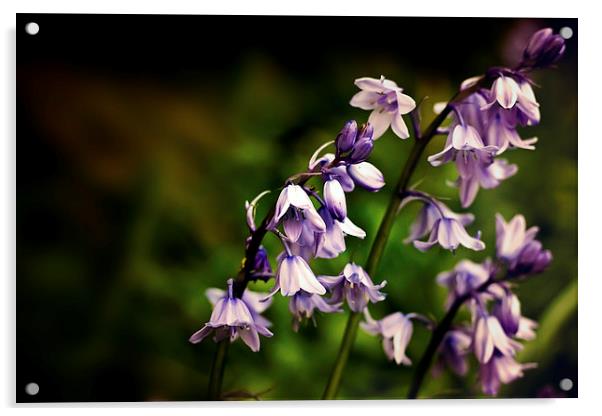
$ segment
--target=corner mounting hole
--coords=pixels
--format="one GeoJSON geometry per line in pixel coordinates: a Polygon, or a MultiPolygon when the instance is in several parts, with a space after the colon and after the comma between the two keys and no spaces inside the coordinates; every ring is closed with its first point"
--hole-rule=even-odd
{"type": "Polygon", "coordinates": [[[563,38],[567,40],[571,38],[573,36],[573,32],[572,28],[568,27],[564,27],[560,29],[559,33],[561,36],[563,38]]]}
{"type": "Polygon", "coordinates": [[[559,386],[561,390],[569,392],[573,387],[573,382],[572,380],[568,378],[565,378],[560,381],[559,386]]]}
{"type": "Polygon", "coordinates": [[[27,33],[30,35],[36,35],[39,31],[39,26],[38,24],[34,22],[31,22],[26,24],[25,29],[26,33],[27,33]]]}
{"type": "Polygon", "coordinates": [[[29,383],[25,386],[25,390],[28,395],[33,396],[37,395],[38,394],[40,389],[38,384],[31,382],[33,383],[29,383]]]}

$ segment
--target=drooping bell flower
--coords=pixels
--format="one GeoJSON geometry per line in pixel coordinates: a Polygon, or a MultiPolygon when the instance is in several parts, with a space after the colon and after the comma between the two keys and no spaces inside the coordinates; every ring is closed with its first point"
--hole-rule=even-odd
{"type": "Polygon", "coordinates": [[[460,175],[456,183],[459,189],[460,202],[463,208],[468,208],[474,201],[480,188],[488,189],[492,189],[500,185],[502,181],[507,179],[516,174],[518,170],[518,166],[514,164],[510,164],[504,159],[496,159],[491,163],[477,159],[473,159],[467,165],[465,171],[465,175],[460,175]]]}
{"type": "Polygon", "coordinates": [[[516,344],[507,336],[498,320],[495,316],[491,316],[484,313],[480,313],[475,322],[474,326],[472,346],[477,360],[481,363],[487,363],[492,357],[495,351],[499,351],[501,354],[511,356],[516,352],[516,344]]]}
{"type": "Polygon", "coordinates": [[[307,262],[301,256],[290,253],[283,253],[279,258],[279,263],[275,278],[275,286],[267,297],[269,298],[279,291],[284,296],[293,296],[302,289],[308,293],[322,295],[326,293],[326,289],[317,279],[307,262]]]}
{"type": "Polygon", "coordinates": [[[406,349],[411,339],[413,331],[413,326],[411,319],[415,317],[415,314],[409,314],[405,315],[400,312],[396,312],[386,316],[380,320],[374,320],[371,316],[367,308],[364,311],[365,321],[360,323],[361,328],[369,334],[382,337],[383,347],[385,353],[389,360],[394,360],[398,365],[402,364],[407,366],[411,365],[411,361],[406,355],[406,349]]]}
{"type": "Polygon", "coordinates": [[[520,364],[511,356],[502,354],[497,351],[487,363],[481,365],[479,373],[479,378],[483,393],[495,396],[497,395],[502,384],[508,384],[524,376],[524,370],[536,367],[535,363],[520,364]]]}
{"type": "Polygon", "coordinates": [[[436,277],[437,283],[447,288],[449,292],[448,303],[449,304],[458,297],[464,295],[477,289],[482,285],[489,280],[492,270],[490,264],[486,263],[482,264],[475,263],[469,260],[462,260],[456,265],[452,271],[442,272],[436,277]]]}
{"type": "Polygon", "coordinates": [[[463,176],[470,173],[469,167],[469,163],[474,160],[478,160],[484,163],[491,163],[495,154],[498,149],[494,146],[484,144],[482,139],[478,132],[473,126],[458,124],[449,132],[444,149],[439,153],[429,156],[428,159],[432,166],[436,167],[448,162],[455,161],[457,166],[458,172],[463,176]]]}
{"type": "Polygon", "coordinates": [[[516,276],[523,274],[536,274],[541,272],[546,269],[552,260],[552,253],[548,250],[544,250],[541,243],[534,239],[538,231],[538,227],[531,227],[526,230],[526,222],[524,217],[519,214],[513,217],[507,224],[501,214],[496,214],[496,239],[497,257],[505,262],[508,266],[510,273],[516,276]]]}
{"type": "Polygon", "coordinates": [[[509,111],[508,116],[514,118],[515,122],[506,121],[513,125],[517,122],[523,125],[534,125],[539,123],[540,119],[539,103],[537,101],[529,80],[523,76],[513,74],[518,78],[516,80],[507,74],[500,74],[493,83],[490,92],[490,101],[487,105],[483,107],[483,110],[504,110],[509,111]]]}
{"type": "Polygon", "coordinates": [[[456,374],[460,376],[466,375],[468,371],[468,367],[467,356],[470,351],[471,337],[467,331],[459,329],[455,329],[447,332],[444,337],[441,343],[438,367],[447,366],[456,374]]]}
{"type": "Polygon", "coordinates": [[[425,193],[413,191],[412,196],[406,197],[403,202],[404,205],[412,201],[418,200],[426,204],[420,213],[416,222],[412,225],[411,234],[405,241],[412,241],[415,247],[421,251],[425,251],[437,244],[446,249],[454,251],[461,245],[476,251],[485,249],[485,244],[478,238],[471,237],[467,232],[464,227],[472,222],[475,218],[470,214],[457,214],[450,210],[446,205],[425,193]],[[423,241],[417,240],[430,233],[429,237],[427,241],[423,241]]]}
{"type": "Polygon", "coordinates": [[[386,295],[379,290],[387,284],[385,280],[380,285],[375,285],[370,277],[361,266],[359,266],[354,263],[348,263],[344,268],[342,273],[337,276],[319,276],[318,279],[328,290],[332,295],[331,300],[336,303],[345,300],[352,311],[357,312],[362,312],[369,302],[375,303],[384,300],[386,295]]]}
{"type": "Polygon", "coordinates": [[[506,334],[513,336],[518,332],[521,316],[521,310],[519,298],[508,290],[507,290],[503,297],[497,300],[493,309],[493,314],[499,321],[506,334]]]}
{"type": "Polygon", "coordinates": [[[396,83],[381,76],[380,79],[366,77],[355,80],[355,85],[362,90],[355,94],[350,101],[351,106],[360,108],[364,110],[372,110],[370,115],[368,121],[374,128],[374,141],[382,136],[390,126],[394,133],[400,138],[405,139],[409,137],[408,129],[401,115],[409,113],[416,107],[415,101],[409,96],[402,93],[403,89],[398,87],[396,83]]]}
{"type": "Polygon", "coordinates": [[[366,236],[366,232],[356,225],[347,217],[342,221],[335,219],[327,208],[323,207],[318,210],[326,225],[326,232],[315,235],[315,257],[320,258],[334,258],[346,250],[345,236],[350,235],[362,239],[366,236]]]}
{"type": "MultiPolygon", "coordinates": [[[[248,345],[251,350],[255,352],[260,349],[260,345],[259,334],[269,338],[273,335],[266,327],[267,322],[257,318],[262,311],[270,305],[268,304],[263,308],[253,309],[253,313],[245,300],[234,297],[232,289],[233,279],[228,279],[228,291],[218,298],[214,304],[214,308],[209,321],[200,330],[196,332],[190,337],[189,341],[196,344],[212,333],[214,334],[214,341],[218,342],[228,338],[233,342],[239,337],[248,345]]],[[[213,292],[207,295],[210,299],[215,297],[216,293],[213,292]]],[[[254,298],[251,303],[254,304],[254,298]]]]}
{"type": "Polygon", "coordinates": [[[273,229],[282,220],[283,227],[286,234],[290,241],[295,242],[301,234],[304,223],[311,227],[317,232],[325,232],[325,225],[322,219],[317,212],[309,197],[303,188],[300,185],[288,184],[281,192],[277,201],[274,215],[268,228],[273,229]]]}
{"type": "Polygon", "coordinates": [[[291,297],[289,303],[289,310],[293,317],[293,328],[295,332],[297,332],[302,321],[310,319],[315,323],[314,310],[317,310],[324,313],[330,313],[343,312],[340,307],[343,303],[329,303],[322,297],[320,295],[308,293],[303,290],[301,290],[291,297]]]}

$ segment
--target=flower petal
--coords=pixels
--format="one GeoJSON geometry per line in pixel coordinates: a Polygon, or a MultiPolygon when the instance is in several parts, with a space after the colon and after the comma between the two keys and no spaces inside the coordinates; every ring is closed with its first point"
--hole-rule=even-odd
{"type": "Polygon", "coordinates": [[[370,191],[379,191],[385,184],[383,174],[375,166],[368,162],[362,162],[360,163],[349,166],[347,170],[349,174],[356,184],[370,191]]]}
{"type": "Polygon", "coordinates": [[[372,111],[369,117],[368,121],[373,127],[373,140],[376,140],[382,136],[386,131],[391,124],[395,115],[395,112],[389,112],[382,108],[379,108],[372,111]]]}
{"type": "Polygon", "coordinates": [[[355,94],[352,98],[350,102],[351,106],[359,108],[363,110],[371,110],[377,107],[377,102],[381,95],[378,92],[363,90],[355,94]]]}

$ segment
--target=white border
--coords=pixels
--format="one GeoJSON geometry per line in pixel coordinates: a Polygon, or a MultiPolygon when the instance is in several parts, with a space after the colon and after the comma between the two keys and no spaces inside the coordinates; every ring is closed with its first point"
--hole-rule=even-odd
{"type": "MultiPolygon", "coordinates": [[[[49,415],[81,414],[83,405],[29,406],[14,407],[14,363],[15,229],[14,225],[16,158],[15,133],[15,12],[82,13],[208,14],[391,15],[408,16],[494,16],[579,17],[579,59],[579,294],[579,400],[445,400],[414,402],[405,401],[307,402],[233,403],[225,405],[193,403],[124,404],[98,404],[85,406],[85,413],[104,414],[108,411],[115,412],[153,414],[177,413],[198,415],[202,412],[239,412],[248,415],[281,415],[284,409],[291,415],[340,412],[362,414],[374,409],[378,412],[400,412],[423,415],[452,413],[507,416],[509,412],[524,411],[543,412],[547,415],[586,414],[599,413],[602,383],[600,319],[602,315],[601,300],[602,291],[599,264],[602,230],[600,218],[600,158],[599,151],[602,135],[599,128],[602,66],[600,50],[602,19],[593,2],[502,0],[496,2],[478,1],[360,1],[341,1],[307,0],[290,4],[280,1],[251,0],[208,2],[172,0],[148,0],[136,2],[121,0],[98,0],[94,2],[80,2],[72,0],[5,2],[0,4],[3,35],[0,74],[4,96],[0,102],[0,127],[4,132],[0,145],[0,193],[3,197],[0,214],[1,245],[0,260],[4,270],[0,295],[0,330],[3,340],[0,344],[0,406],[10,406],[9,412],[29,413],[39,411],[49,415]]],[[[377,41],[379,33],[367,34],[377,41]]]]}

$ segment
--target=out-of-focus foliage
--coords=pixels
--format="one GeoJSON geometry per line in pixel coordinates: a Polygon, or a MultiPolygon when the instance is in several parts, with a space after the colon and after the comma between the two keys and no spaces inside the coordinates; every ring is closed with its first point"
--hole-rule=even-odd
{"type": "MultiPolygon", "coordinates": [[[[215,346],[210,340],[193,346],[186,340],[208,318],[211,308],[203,292],[210,287],[222,287],[240,265],[246,233],[243,203],[265,189],[277,189],[285,178],[304,169],[313,149],[334,137],[346,119],[367,120],[368,113],[348,106],[356,77],[387,75],[418,100],[428,95],[423,108],[424,124],[433,119],[432,104],[449,98],[462,80],[521,53],[513,45],[539,27],[571,25],[577,34],[576,21],[466,20],[480,36],[473,46],[434,25],[421,31],[421,19],[414,19],[411,30],[415,33],[413,51],[422,50],[418,57],[405,53],[403,45],[391,50],[360,48],[351,56],[336,52],[315,60],[310,73],[297,72],[260,45],[240,52],[233,66],[219,75],[210,67],[186,68],[179,73],[137,75],[110,70],[52,60],[19,66],[17,230],[18,386],[34,380],[42,386],[38,400],[203,400],[215,346]],[[422,44],[455,49],[456,60],[424,65],[419,56],[437,55],[439,50],[425,50],[422,44]],[[447,42],[427,40],[432,36],[447,42]]],[[[481,229],[488,247],[483,254],[460,250],[455,254],[435,249],[423,254],[402,242],[418,209],[414,205],[403,211],[394,229],[375,282],[386,279],[388,298],[371,309],[376,318],[397,310],[442,317],[445,293],[435,282],[435,276],[464,257],[480,260],[494,252],[494,214],[500,211],[506,218],[523,213],[529,225],[539,225],[541,242],[555,254],[551,269],[517,288],[525,316],[539,320],[558,296],[577,279],[577,154],[576,37],[568,41],[567,55],[557,68],[535,75],[542,114],[541,125],[523,130],[524,137],[539,136],[537,151],[507,152],[508,159],[521,167],[517,175],[494,190],[481,190],[471,210],[477,217],[471,232],[481,229]]],[[[319,399],[343,332],[347,314],[317,317],[318,327],[308,326],[294,334],[286,300],[278,295],[266,316],[274,322],[272,339],[262,339],[261,351],[255,354],[239,342],[230,347],[224,390],[261,394],[262,399],[319,399]]],[[[349,217],[369,233],[365,241],[349,239],[349,251],[333,261],[315,261],[314,270],[321,274],[337,274],[348,260],[364,262],[388,198],[411,146],[389,132],[377,142],[371,161],[384,172],[388,185],[377,195],[358,190],[348,196],[349,217]]],[[[388,399],[404,397],[414,368],[398,367],[386,360],[379,340],[360,332],[346,369],[340,396],[344,398],[388,399]]],[[[500,396],[533,397],[556,389],[561,378],[577,379],[577,317],[574,311],[560,321],[562,328],[547,328],[549,345],[540,345],[528,357],[543,364],[510,387],[504,387],[500,396]]],[[[431,168],[423,158],[413,179],[426,191],[444,198],[454,210],[460,210],[456,191],[445,184],[455,176],[454,167],[431,168]]],[[[421,397],[480,397],[473,363],[471,372],[464,380],[448,374],[426,381],[421,397]]],[[[407,354],[416,364],[428,340],[428,333],[418,326],[407,354]]],[[[270,236],[264,242],[273,260],[278,253],[279,243],[270,236]]],[[[424,156],[440,151],[444,138],[435,138],[424,156]]],[[[274,193],[261,202],[258,215],[265,213],[274,193]]],[[[270,284],[252,284],[254,289],[269,289],[270,284]]],[[[576,292],[570,292],[567,300],[576,302],[576,292]]]]}

